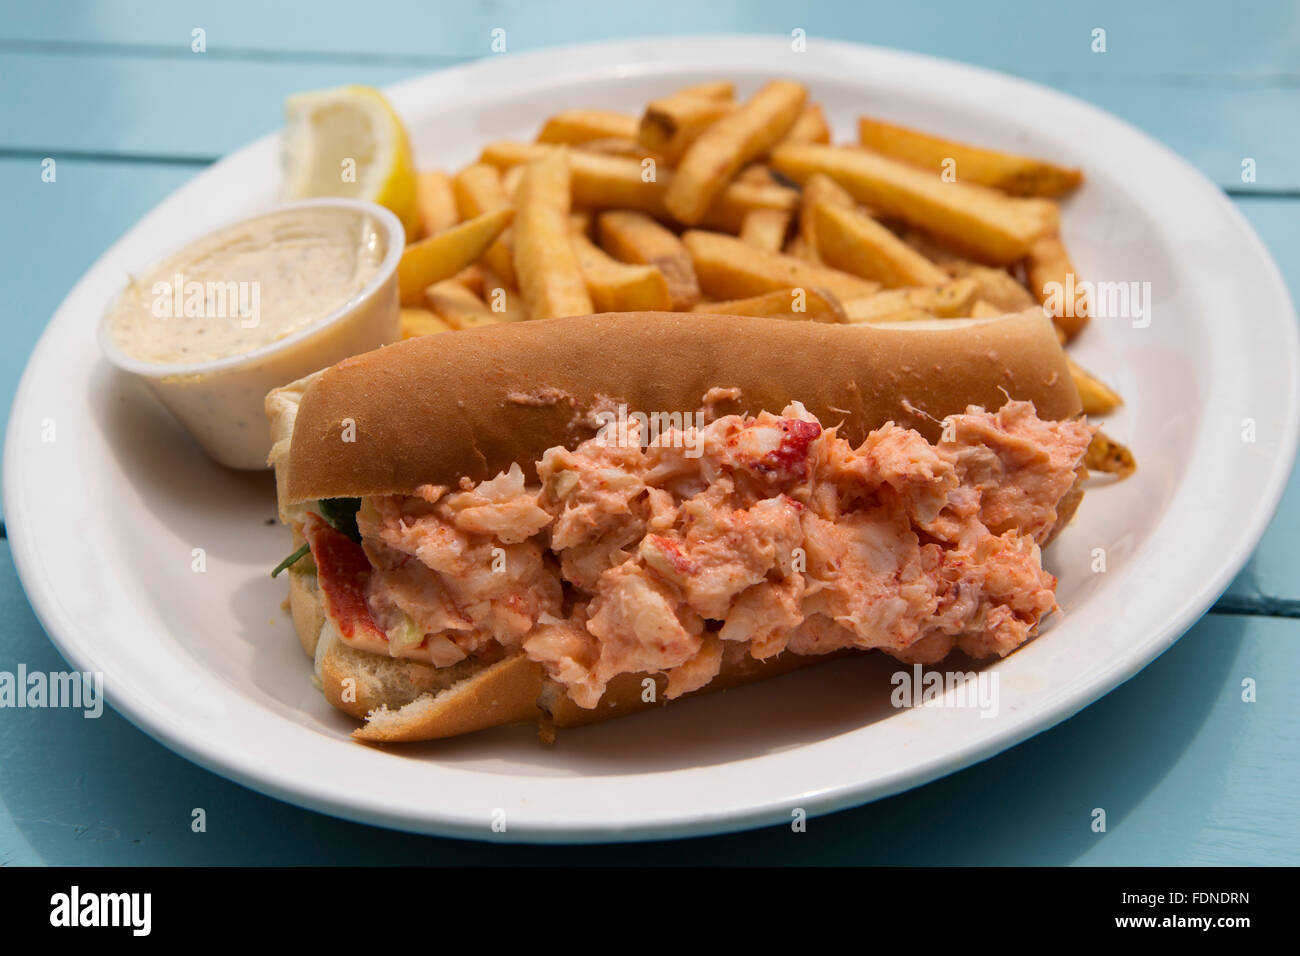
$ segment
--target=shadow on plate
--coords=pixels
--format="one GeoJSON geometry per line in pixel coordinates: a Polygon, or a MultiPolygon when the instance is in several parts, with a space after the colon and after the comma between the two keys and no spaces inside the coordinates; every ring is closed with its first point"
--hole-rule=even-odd
{"type": "MultiPolygon", "coordinates": [[[[98,423],[116,461],[145,507],[161,524],[188,541],[202,542],[211,557],[237,562],[256,562],[266,560],[266,521],[276,516],[274,475],[270,472],[241,472],[215,464],[139,381],[101,361],[96,365],[91,384],[92,405],[98,423]],[[226,519],[215,523],[214,516],[226,519]]],[[[133,529],[124,526],[118,531],[129,539],[133,529]]]]}
{"type": "Polygon", "coordinates": [[[859,657],[822,662],[790,674],[749,685],[673,702],[669,706],[597,725],[559,730],[554,746],[542,746],[531,727],[503,728],[459,738],[382,748],[395,756],[469,766],[478,771],[492,771],[491,756],[508,757],[510,774],[526,773],[529,766],[544,775],[595,776],[664,772],[736,762],[821,742],[899,714],[890,704],[891,675],[906,666],[877,652],[859,657]]]}

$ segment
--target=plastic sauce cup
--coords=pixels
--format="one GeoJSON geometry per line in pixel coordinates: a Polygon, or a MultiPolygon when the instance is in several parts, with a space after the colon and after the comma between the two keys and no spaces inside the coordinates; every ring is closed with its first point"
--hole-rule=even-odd
{"type": "MultiPolygon", "coordinates": [[[[114,340],[112,322],[125,289],[110,302],[100,322],[98,339],[102,351],[114,366],[143,380],[159,400],[217,463],[230,467],[249,470],[266,468],[272,439],[264,410],[265,395],[272,390],[351,356],[394,342],[400,337],[400,315],[397,267],[405,245],[405,230],[393,212],[372,203],[346,199],[314,199],[285,204],[215,229],[209,236],[287,210],[312,207],[341,209],[363,214],[375,220],[386,243],[383,258],[372,278],[346,302],[284,337],[242,354],[207,361],[166,364],[141,360],[123,351],[114,340]]],[[[192,242],[139,274],[148,275],[172,258],[182,257],[192,242]]]]}

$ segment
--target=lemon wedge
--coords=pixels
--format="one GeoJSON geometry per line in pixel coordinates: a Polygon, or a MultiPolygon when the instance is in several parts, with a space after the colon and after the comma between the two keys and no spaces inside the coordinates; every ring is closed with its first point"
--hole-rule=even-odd
{"type": "Polygon", "coordinates": [[[350,86],[296,94],[286,100],[286,125],[281,145],[286,199],[325,197],[353,198],[375,202],[393,211],[405,225],[408,239],[414,238],[418,225],[417,183],[409,140],[402,122],[384,96],[371,86],[350,86]]]}

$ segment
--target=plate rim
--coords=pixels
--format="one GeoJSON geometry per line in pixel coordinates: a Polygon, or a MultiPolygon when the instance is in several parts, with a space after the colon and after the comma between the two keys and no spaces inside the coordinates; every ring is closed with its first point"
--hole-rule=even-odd
{"type": "MultiPolygon", "coordinates": [[[[1265,267],[1269,280],[1268,296],[1283,306],[1283,335],[1288,341],[1290,401],[1282,418],[1285,428],[1267,476],[1266,492],[1257,499],[1235,547],[1214,576],[1177,610],[1140,652],[1117,659],[1092,681],[1031,716],[1011,721],[959,753],[945,752],[905,772],[876,775],[870,782],[852,781],[808,795],[800,804],[813,816],[885,797],[968,767],[1059,723],[1127,681],[1172,645],[1208,609],[1249,559],[1282,500],[1300,439],[1300,337],[1294,304],[1272,254],[1236,206],[1211,180],[1172,150],[1123,119],[1071,95],[1011,74],[926,54],[814,37],[811,41],[851,57],[891,58],[949,73],[972,73],[1060,98],[1110,124],[1119,124],[1200,182],[1214,196],[1217,207],[1251,243],[1250,257],[1265,267]]],[[[139,701],[122,701],[109,691],[109,704],[145,733],[195,763],[261,793],[342,818],[396,829],[498,842],[575,843],[668,838],[737,831],[788,819],[789,803],[759,805],[736,810],[703,808],[689,819],[578,826],[535,821],[500,835],[487,833],[481,820],[456,819],[427,812],[396,812],[313,787],[311,780],[284,780],[201,738],[151,718],[139,701]]],[[[61,301],[29,356],[15,393],[6,434],[4,469],[4,505],[15,568],[37,618],[58,651],[79,670],[91,659],[75,637],[61,632],[76,625],[63,619],[38,560],[39,547],[27,535],[24,522],[10,520],[11,510],[24,502],[19,488],[21,457],[15,437],[33,391],[37,368],[51,342],[55,320],[119,247],[140,231],[141,225],[183,191],[249,151],[264,149],[280,135],[277,130],[235,150],[170,193],[102,253],[61,301]]],[[[581,54],[625,55],[633,74],[718,70],[697,56],[694,46],[766,47],[785,38],[733,34],[701,37],[647,37],[562,46],[482,60],[422,74],[385,88],[384,92],[399,101],[439,76],[446,83],[506,64],[521,72],[531,65],[581,54]],[[659,59],[645,54],[662,43],[674,48],[659,59]]],[[[507,73],[501,83],[517,87],[519,79],[507,73]]]]}

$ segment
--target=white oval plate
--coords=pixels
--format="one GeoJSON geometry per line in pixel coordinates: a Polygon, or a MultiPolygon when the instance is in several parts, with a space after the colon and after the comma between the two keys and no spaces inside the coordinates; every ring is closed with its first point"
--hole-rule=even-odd
{"type": "Polygon", "coordinates": [[[1143,329],[1126,320],[1094,321],[1075,350],[1081,362],[1115,384],[1128,403],[1105,427],[1135,448],[1141,469],[1130,482],[1090,492],[1075,523],[1048,552],[1064,608],[1040,638],[999,663],[999,713],[985,718],[978,709],[891,709],[889,675],[900,667],[883,658],[837,663],[606,725],[563,733],[555,748],[542,748],[527,728],[508,728],[441,743],[380,751],[350,742],[351,721],[333,711],[309,682],[310,668],[280,607],[285,584],[266,575],[287,549],[268,476],[232,473],[213,466],[145,394],[108,366],[95,349],[94,320],[125,275],[206,228],[273,204],[278,188],[277,139],[269,136],[230,156],[177,191],[108,251],[62,303],[30,360],[13,407],[6,445],[4,491],[10,541],[21,578],[42,623],[74,668],[104,672],[109,702],[143,729],[196,762],[268,794],[339,816],[415,831],[518,841],[597,841],[705,834],[789,820],[794,807],[815,815],[895,793],[981,760],[1062,720],[1130,677],[1170,645],[1219,595],[1250,554],[1279,500],[1295,451],[1300,408],[1296,318],[1282,281],[1262,244],[1220,191],[1175,155],[1116,118],[1064,95],[1003,75],[910,54],[816,40],[798,55],[781,39],[710,38],[619,43],[504,57],[426,76],[393,88],[390,96],[411,128],[421,166],[458,168],[494,137],[532,137],[547,114],[568,106],[638,108],[648,99],[688,82],[734,77],[745,94],[773,75],[802,79],[827,109],[839,142],[853,138],[855,114],[866,112],[1084,167],[1089,182],[1065,207],[1064,233],[1084,278],[1151,283],[1152,321],[1143,329]],[[1097,548],[1105,549],[1106,571],[1093,571],[1097,548]]]}

